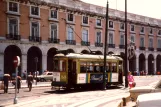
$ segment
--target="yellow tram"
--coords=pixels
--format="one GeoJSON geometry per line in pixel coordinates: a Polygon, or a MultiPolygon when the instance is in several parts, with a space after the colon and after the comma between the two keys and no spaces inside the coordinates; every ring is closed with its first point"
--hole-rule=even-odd
{"type": "MultiPolygon", "coordinates": [[[[104,56],[102,55],[97,55],[83,54],[71,53],[66,55],[62,54],[56,54],[54,57],[54,63],[53,76],[52,87],[57,87],[68,88],[68,89],[72,88],[85,87],[87,88],[96,87],[98,88],[102,86],[103,82],[104,63],[104,56]]],[[[106,81],[107,85],[111,85],[112,84],[117,85],[120,83],[119,78],[122,78],[122,73],[119,73],[123,71],[123,59],[120,57],[111,55],[107,55],[106,66],[106,81]]]]}

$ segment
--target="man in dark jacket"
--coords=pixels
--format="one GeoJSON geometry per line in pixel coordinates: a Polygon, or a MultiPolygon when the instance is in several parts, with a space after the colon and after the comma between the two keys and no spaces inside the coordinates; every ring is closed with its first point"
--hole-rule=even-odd
{"type": "Polygon", "coordinates": [[[10,76],[9,74],[4,74],[3,80],[4,84],[4,93],[8,93],[8,88],[10,76]]]}

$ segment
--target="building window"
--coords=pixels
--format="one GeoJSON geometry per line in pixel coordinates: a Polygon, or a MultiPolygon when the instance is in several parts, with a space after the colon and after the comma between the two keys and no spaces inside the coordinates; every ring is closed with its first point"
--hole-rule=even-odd
{"type": "Polygon", "coordinates": [[[135,26],[134,25],[130,25],[130,31],[134,32],[135,30],[135,26]]]}
{"type": "Polygon", "coordinates": [[[97,27],[98,26],[102,26],[101,21],[101,19],[97,19],[96,22],[97,27]]]}
{"type": "Polygon", "coordinates": [[[39,23],[37,22],[31,22],[31,36],[34,37],[40,37],[39,32],[39,23]]]}
{"type": "Polygon", "coordinates": [[[57,11],[58,10],[51,10],[50,13],[50,18],[58,19],[57,18],[57,14],[58,16],[57,11]]]}
{"type": "Polygon", "coordinates": [[[53,24],[49,25],[51,26],[51,34],[50,32],[51,38],[57,39],[57,24],[53,24]]]}
{"type": "Polygon", "coordinates": [[[140,39],[140,47],[144,47],[144,38],[142,36],[140,39]]]}
{"type": "Polygon", "coordinates": [[[35,6],[31,6],[31,15],[39,16],[39,7],[35,6]]]}
{"type": "Polygon", "coordinates": [[[18,3],[14,2],[9,2],[9,11],[12,12],[19,12],[18,7],[19,9],[19,7],[18,3]]]}
{"type": "Polygon", "coordinates": [[[101,31],[97,31],[96,34],[96,43],[101,43],[101,31]]]}
{"type": "Polygon", "coordinates": [[[14,35],[18,35],[18,19],[14,18],[9,18],[9,34],[14,35]]]}
{"type": "Polygon", "coordinates": [[[158,39],[158,45],[157,43],[159,49],[160,47],[161,49],[161,39],[158,39]]]}
{"type": "Polygon", "coordinates": [[[124,23],[120,23],[120,30],[124,30],[125,28],[125,24],[124,23]]]}
{"type": "Polygon", "coordinates": [[[89,30],[83,29],[82,34],[82,39],[84,42],[88,42],[88,31],[89,30]]]}
{"type": "Polygon", "coordinates": [[[159,30],[158,33],[158,35],[161,35],[161,30],[159,30]]]}
{"type": "Polygon", "coordinates": [[[124,45],[124,34],[121,34],[120,37],[120,45],[124,45]]]}
{"type": "Polygon", "coordinates": [[[130,38],[131,42],[130,40],[131,43],[135,43],[135,36],[133,35],[131,35],[131,40],[130,38]]]}
{"type": "Polygon", "coordinates": [[[113,33],[110,32],[109,35],[109,44],[113,44],[113,33]]]}
{"type": "Polygon", "coordinates": [[[140,33],[144,33],[144,27],[141,27],[140,32],[140,33]]]}
{"type": "Polygon", "coordinates": [[[114,28],[113,23],[113,21],[109,21],[109,28],[114,28]]]}
{"type": "Polygon", "coordinates": [[[73,27],[72,29],[69,25],[68,28],[68,35],[67,39],[70,40],[74,40],[74,36],[73,27]]]}
{"type": "Polygon", "coordinates": [[[87,16],[83,16],[83,24],[88,24],[88,17],[87,16]]]}
{"type": "Polygon", "coordinates": [[[153,39],[151,37],[149,40],[149,47],[151,47],[152,49],[153,45],[153,39]]]}
{"type": "Polygon", "coordinates": [[[149,33],[152,34],[153,34],[153,29],[151,28],[149,28],[149,33]]]}
{"type": "Polygon", "coordinates": [[[74,15],[69,13],[68,16],[68,21],[69,21],[73,22],[74,20],[74,15]]]}

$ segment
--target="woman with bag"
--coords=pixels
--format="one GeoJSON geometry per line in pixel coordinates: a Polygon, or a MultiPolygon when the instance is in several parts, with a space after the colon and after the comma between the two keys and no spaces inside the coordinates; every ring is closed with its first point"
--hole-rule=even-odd
{"type": "Polygon", "coordinates": [[[132,87],[135,87],[133,86],[135,82],[134,81],[133,75],[132,75],[130,71],[128,73],[128,82],[130,90],[132,87]]]}

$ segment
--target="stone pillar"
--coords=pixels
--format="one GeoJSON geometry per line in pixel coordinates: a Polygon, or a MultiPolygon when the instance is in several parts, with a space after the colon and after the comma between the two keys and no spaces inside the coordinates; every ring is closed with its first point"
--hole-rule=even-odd
{"type": "Polygon", "coordinates": [[[156,59],[154,59],[154,66],[153,71],[154,69],[154,74],[156,74],[156,59]]]}
{"type": "Polygon", "coordinates": [[[44,70],[47,70],[47,55],[43,55],[42,58],[42,72],[44,72],[44,70]]]}
{"type": "Polygon", "coordinates": [[[129,60],[127,60],[127,72],[129,72],[129,60]]]}
{"type": "Polygon", "coordinates": [[[23,75],[24,70],[25,71],[29,72],[27,70],[27,54],[22,54],[22,58],[21,61],[22,59],[21,64],[22,67],[21,68],[21,78],[23,75]]]}
{"type": "Polygon", "coordinates": [[[4,54],[2,53],[0,53],[0,78],[2,78],[4,73],[4,54]]]}
{"type": "Polygon", "coordinates": [[[139,65],[140,61],[139,63],[139,59],[140,58],[136,57],[136,71],[139,72],[139,65]]]}
{"type": "Polygon", "coordinates": [[[145,62],[145,64],[146,68],[145,68],[147,75],[148,73],[148,59],[146,57],[145,62]]]}

